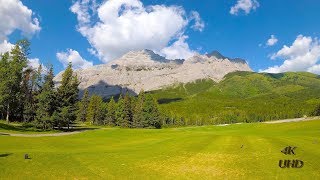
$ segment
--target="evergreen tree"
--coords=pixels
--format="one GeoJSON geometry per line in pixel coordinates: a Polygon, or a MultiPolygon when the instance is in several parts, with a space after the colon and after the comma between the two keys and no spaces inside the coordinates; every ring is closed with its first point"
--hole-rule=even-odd
{"type": "Polygon", "coordinates": [[[121,94],[120,96],[117,103],[116,108],[115,117],[116,115],[116,124],[117,126],[121,126],[121,122],[122,124],[124,117],[125,119],[125,114],[123,113],[124,111],[124,100],[121,94]]]}
{"type": "Polygon", "coordinates": [[[10,67],[9,57],[9,53],[8,52],[1,55],[0,64],[0,100],[1,112],[5,112],[6,113],[5,117],[6,115],[7,122],[10,122],[8,121],[9,117],[9,110],[10,110],[8,106],[10,106],[10,88],[11,90],[9,75],[10,75],[10,71],[9,67],[10,67]]]}
{"type": "Polygon", "coordinates": [[[133,127],[136,128],[142,128],[143,126],[143,122],[142,124],[143,118],[143,111],[142,113],[144,103],[145,101],[145,94],[143,90],[141,90],[136,101],[134,105],[133,112],[133,127]]]}
{"type": "Polygon", "coordinates": [[[79,90],[78,87],[79,83],[76,74],[75,76],[72,69],[72,65],[70,62],[68,66],[62,75],[62,79],[61,84],[58,89],[59,110],[58,111],[63,114],[60,115],[61,119],[59,123],[57,124],[61,124],[65,125],[69,128],[71,124],[76,118],[76,113],[75,113],[77,108],[76,105],[78,98],[78,94],[79,90]],[[68,115],[63,113],[69,113],[68,115]]]}
{"type": "Polygon", "coordinates": [[[106,123],[111,126],[115,126],[116,124],[116,104],[113,97],[112,97],[110,101],[107,105],[107,112],[105,118],[106,123]]]}
{"type": "Polygon", "coordinates": [[[320,104],[316,106],[312,114],[314,116],[320,116],[320,104]]]}
{"type": "Polygon", "coordinates": [[[159,113],[158,105],[157,101],[150,95],[149,94],[145,96],[145,100],[143,104],[142,115],[142,123],[143,127],[150,127],[161,128],[160,111],[159,113]]]}
{"type": "Polygon", "coordinates": [[[80,102],[79,101],[79,106],[78,110],[79,108],[77,115],[77,120],[83,122],[87,121],[87,114],[89,102],[89,91],[86,89],[84,92],[84,94],[80,102]]]}
{"type": "Polygon", "coordinates": [[[28,68],[24,71],[24,74],[22,82],[22,88],[23,104],[23,118],[25,122],[29,122],[33,120],[34,118],[35,107],[34,100],[33,84],[33,79],[32,79],[35,73],[34,69],[28,68]]]}
{"type": "Polygon", "coordinates": [[[104,105],[103,101],[101,97],[96,95],[92,95],[94,96],[91,96],[90,101],[88,107],[87,120],[91,122],[92,124],[96,124],[99,125],[104,124],[104,117],[105,113],[104,109],[104,105]]]}
{"type": "Polygon", "coordinates": [[[116,115],[116,121],[118,126],[125,127],[131,127],[132,123],[132,113],[131,104],[131,100],[128,94],[126,94],[122,99],[122,95],[121,94],[117,104],[116,115]]]}
{"type": "Polygon", "coordinates": [[[35,98],[40,92],[40,91],[42,84],[42,65],[38,65],[40,66],[36,69],[29,67],[24,70],[23,77],[22,85],[23,105],[23,118],[25,122],[29,122],[34,120],[35,119],[36,111],[36,98],[35,98]]]}
{"type": "Polygon", "coordinates": [[[45,77],[44,79],[44,83],[40,93],[38,94],[36,98],[38,102],[37,105],[36,118],[36,124],[44,129],[50,128],[53,123],[52,120],[52,117],[51,117],[56,110],[56,93],[54,88],[54,84],[53,80],[54,76],[53,67],[51,66],[48,73],[45,77]]]}
{"type": "Polygon", "coordinates": [[[1,62],[0,60],[1,65],[0,92],[0,99],[1,103],[6,115],[6,119],[9,124],[11,114],[14,114],[16,118],[22,118],[23,114],[23,104],[24,98],[22,91],[22,87],[23,71],[27,66],[27,58],[29,47],[29,42],[25,40],[18,42],[11,51],[10,53],[4,53],[1,57],[1,62]]]}

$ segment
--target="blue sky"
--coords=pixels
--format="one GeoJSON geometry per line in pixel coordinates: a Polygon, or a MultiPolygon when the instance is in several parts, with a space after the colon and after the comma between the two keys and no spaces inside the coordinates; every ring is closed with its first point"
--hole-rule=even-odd
{"type": "MultiPolygon", "coordinates": [[[[108,3],[104,1],[82,0],[21,0],[22,4],[17,0],[0,0],[2,5],[11,4],[7,7],[26,7],[32,14],[22,8],[18,8],[17,11],[21,10],[21,16],[26,16],[29,21],[21,22],[15,15],[4,17],[16,24],[9,27],[0,24],[0,42],[14,43],[18,39],[27,36],[32,42],[30,59],[37,60],[33,63],[53,64],[56,73],[62,71],[67,61],[73,61],[81,67],[85,67],[108,62],[128,51],[137,48],[144,48],[153,49],[163,55],[176,58],[185,58],[194,53],[204,53],[217,50],[226,56],[245,58],[254,71],[264,70],[270,72],[299,71],[308,71],[320,74],[320,47],[318,37],[320,37],[320,24],[317,19],[320,15],[320,1],[314,0],[280,0],[204,0],[200,1],[172,0],[120,0],[117,4],[122,3],[119,17],[109,17],[108,11],[117,3],[108,3]],[[101,21],[105,27],[117,24],[117,27],[105,28],[100,28],[101,21]],[[159,33],[149,30],[155,27],[159,27],[159,33]],[[126,16],[122,22],[120,16],[126,13],[131,14],[126,16]],[[128,27],[129,34],[117,32],[126,32],[124,27],[128,27]],[[131,22],[131,18],[137,22],[135,27],[131,22]],[[151,36],[156,42],[149,42],[151,36]],[[158,12],[151,17],[150,12],[158,12]],[[274,38],[266,44],[273,34],[274,38]],[[156,36],[163,36],[163,41],[156,36]],[[128,38],[133,42],[127,43],[128,38]],[[138,16],[142,12],[145,16],[138,16]],[[145,24],[144,28],[138,27],[145,24]],[[40,23],[37,24],[34,18],[40,23]]],[[[4,14],[0,6],[0,18],[3,19],[4,14]]]]}

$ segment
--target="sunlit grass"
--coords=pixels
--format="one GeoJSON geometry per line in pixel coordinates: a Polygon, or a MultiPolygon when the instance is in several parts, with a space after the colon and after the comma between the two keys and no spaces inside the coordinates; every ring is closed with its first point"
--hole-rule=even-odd
{"type": "Polygon", "coordinates": [[[58,137],[18,137],[0,136],[0,164],[0,179],[23,179],[27,178],[34,179],[157,179],[161,178],[170,179],[211,179],[215,178],[244,179],[288,179],[292,178],[309,179],[320,179],[320,121],[314,121],[275,124],[238,124],[220,127],[216,126],[193,127],[161,129],[128,129],[112,128],[89,131],[74,135],[58,137]],[[305,166],[301,169],[282,169],[277,166],[280,159],[299,159],[305,161],[305,166]],[[285,147],[289,145],[298,147],[295,156],[287,156],[279,152],[285,147]],[[29,153],[31,159],[25,161],[24,154],[29,153]]]}

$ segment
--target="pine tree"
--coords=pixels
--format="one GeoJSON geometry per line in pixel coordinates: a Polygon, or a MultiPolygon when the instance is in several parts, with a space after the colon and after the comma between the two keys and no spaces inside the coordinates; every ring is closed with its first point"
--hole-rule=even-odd
{"type": "Polygon", "coordinates": [[[89,91],[86,89],[84,92],[84,94],[80,102],[79,101],[79,106],[78,110],[79,108],[77,115],[77,120],[83,122],[87,121],[86,116],[87,118],[87,114],[89,102],[89,91]]]}
{"type": "Polygon", "coordinates": [[[78,98],[78,93],[79,91],[78,87],[79,83],[76,74],[75,76],[72,69],[72,65],[70,62],[68,66],[62,75],[62,79],[61,84],[58,89],[59,110],[57,110],[61,113],[60,117],[62,117],[59,123],[60,124],[66,125],[69,129],[72,122],[75,121],[76,117],[76,113],[75,113],[77,108],[76,105],[78,98]],[[67,115],[63,113],[65,113],[70,113],[67,115]]]}
{"type": "Polygon", "coordinates": [[[44,83],[42,88],[40,94],[38,94],[36,98],[38,102],[37,105],[36,118],[36,122],[41,128],[45,129],[49,128],[52,124],[52,117],[51,117],[56,110],[57,109],[56,104],[56,93],[54,88],[54,84],[53,80],[54,76],[53,71],[53,67],[51,66],[48,73],[45,77],[44,79],[44,83]]]}
{"type": "MultiPolygon", "coordinates": [[[[15,80],[14,81],[14,82],[11,87],[12,87],[12,93],[11,91],[12,96],[13,96],[11,100],[12,104],[11,107],[13,114],[18,119],[23,119],[24,103],[26,100],[26,96],[24,90],[22,86],[23,82],[23,79],[26,73],[26,71],[28,72],[28,68],[27,67],[28,60],[27,56],[29,55],[30,48],[30,44],[28,40],[21,40],[17,42],[15,46],[12,50],[10,54],[11,54],[11,61],[10,61],[12,65],[11,68],[11,73],[12,77],[9,77],[15,80]],[[24,71],[26,68],[27,70],[25,71],[24,71]]],[[[28,92],[26,93],[28,94],[32,94],[28,92]]],[[[29,95],[30,97],[32,99],[31,95],[29,95]]]]}
{"type": "Polygon", "coordinates": [[[105,118],[106,123],[111,126],[115,126],[116,124],[116,104],[113,97],[112,97],[110,101],[107,105],[107,112],[105,118]]]}
{"type": "Polygon", "coordinates": [[[120,124],[121,127],[132,127],[132,116],[131,99],[127,92],[125,96],[124,97],[124,101],[123,99],[124,104],[123,115],[124,113],[124,118],[123,118],[121,123],[120,124]]]}
{"type": "Polygon", "coordinates": [[[87,120],[94,124],[100,125],[104,123],[104,117],[105,113],[104,109],[104,105],[103,101],[101,97],[96,95],[92,95],[94,96],[91,96],[90,101],[88,107],[87,120]]]}
{"type": "Polygon", "coordinates": [[[122,95],[121,94],[117,104],[116,113],[116,121],[118,126],[125,127],[131,127],[132,125],[132,115],[131,100],[128,94],[126,94],[122,99],[122,95]]]}
{"type": "Polygon", "coordinates": [[[142,120],[143,121],[144,121],[143,118],[143,107],[145,99],[145,94],[143,90],[141,90],[136,101],[134,105],[133,112],[133,127],[136,128],[142,128],[143,126],[142,120]]]}
{"type": "Polygon", "coordinates": [[[9,54],[8,52],[1,55],[0,64],[0,103],[2,111],[2,112],[6,112],[6,118],[8,123],[9,121],[9,110],[10,110],[8,106],[10,106],[10,95],[9,93],[11,90],[9,75],[10,75],[10,69],[9,54]]]}
{"type": "Polygon", "coordinates": [[[150,127],[161,128],[160,114],[159,111],[157,101],[149,94],[145,96],[145,100],[143,104],[142,115],[142,123],[143,127],[150,127]]]}
{"type": "Polygon", "coordinates": [[[21,89],[23,98],[23,117],[25,122],[28,122],[33,120],[34,116],[34,112],[35,110],[34,105],[34,101],[32,85],[32,78],[34,71],[30,68],[29,68],[24,71],[24,76],[22,81],[22,85],[21,89]]]}
{"type": "Polygon", "coordinates": [[[23,104],[24,98],[21,85],[22,85],[23,74],[23,70],[27,67],[27,56],[29,53],[29,42],[25,40],[18,42],[11,51],[10,53],[4,53],[1,57],[1,63],[0,94],[1,98],[0,100],[3,108],[6,114],[6,119],[9,124],[11,114],[14,114],[18,118],[22,118],[23,114],[23,104]]]}
{"type": "Polygon", "coordinates": [[[116,108],[115,117],[116,115],[116,124],[117,126],[121,126],[121,122],[122,124],[124,117],[125,119],[125,116],[123,112],[124,112],[124,100],[121,94],[120,96],[117,103],[116,108]]]}

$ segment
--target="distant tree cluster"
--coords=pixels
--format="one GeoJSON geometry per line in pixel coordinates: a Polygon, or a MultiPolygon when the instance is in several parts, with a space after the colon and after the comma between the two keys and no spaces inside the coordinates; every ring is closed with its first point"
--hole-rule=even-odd
{"type": "Polygon", "coordinates": [[[89,99],[89,94],[87,90],[85,90],[83,97],[78,104],[78,108],[77,119],[83,122],[89,122],[92,124],[99,125],[118,126],[128,128],[161,128],[161,118],[164,118],[159,111],[158,104],[156,100],[149,94],[145,94],[142,90],[137,97],[130,96],[126,93],[123,97],[121,94],[119,98],[116,102],[112,96],[108,103],[104,103],[102,97],[96,95],[92,95],[89,99]]]}

